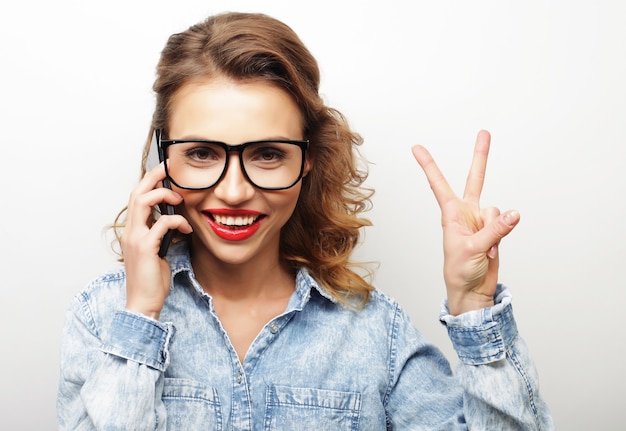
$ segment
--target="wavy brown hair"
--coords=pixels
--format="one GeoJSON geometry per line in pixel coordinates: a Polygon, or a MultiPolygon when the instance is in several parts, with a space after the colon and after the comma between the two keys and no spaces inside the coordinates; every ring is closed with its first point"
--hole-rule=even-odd
{"type": "MultiPolygon", "coordinates": [[[[309,156],[313,162],[311,171],[303,178],[301,192],[294,213],[281,232],[280,255],[295,268],[305,266],[319,283],[341,302],[352,302],[355,298],[366,304],[372,288],[367,279],[370,272],[365,265],[351,262],[350,257],[360,238],[361,228],[371,223],[359,215],[369,208],[372,190],[362,187],[368,173],[357,150],[363,139],[351,130],[344,116],[336,110],[325,105],[319,94],[320,73],[317,62],[292,29],[283,23],[263,14],[225,13],[212,16],[182,32],[171,36],[162,52],[153,89],[156,94],[156,104],[149,136],[144,149],[142,176],[146,170],[146,162],[154,129],[162,129],[166,135],[172,98],[183,85],[222,76],[237,81],[268,81],[291,94],[301,111],[304,119],[304,136],[310,141],[309,156]]],[[[122,210],[115,223],[117,238],[124,226],[122,210]]],[[[154,223],[153,217],[148,223],[154,223]]]]}

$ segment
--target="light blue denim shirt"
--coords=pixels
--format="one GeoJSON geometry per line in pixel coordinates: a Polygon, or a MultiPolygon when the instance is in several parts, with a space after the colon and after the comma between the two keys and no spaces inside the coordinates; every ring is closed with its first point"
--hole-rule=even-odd
{"type": "Polygon", "coordinates": [[[338,303],[302,268],[296,276],[296,288],[285,311],[267,324],[253,342],[242,365],[216,313],[211,299],[195,280],[185,244],[174,245],[168,257],[172,270],[172,287],[158,321],[125,310],[125,274],[122,268],[97,279],[75,298],[68,311],[62,347],[61,376],[57,401],[59,430],[394,430],[553,430],[550,414],[539,393],[536,372],[514,322],[508,291],[500,286],[495,307],[452,317],[443,308],[441,319],[447,328],[461,362],[454,377],[443,354],[419,333],[396,301],[376,290],[364,309],[353,309],[338,303]]]}

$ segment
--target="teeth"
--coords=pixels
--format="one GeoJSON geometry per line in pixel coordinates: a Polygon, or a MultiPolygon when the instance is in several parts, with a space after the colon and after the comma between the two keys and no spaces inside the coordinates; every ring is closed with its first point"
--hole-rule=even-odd
{"type": "Polygon", "coordinates": [[[214,219],[218,224],[228,226],[247,226],[253,224],[257,219],[259,215],[235,216],[226,216],[213,214],[214,219]]]}

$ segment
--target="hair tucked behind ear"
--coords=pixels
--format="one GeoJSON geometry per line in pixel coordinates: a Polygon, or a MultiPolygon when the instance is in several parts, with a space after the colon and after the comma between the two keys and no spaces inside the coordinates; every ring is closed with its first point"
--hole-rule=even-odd
{"type": "MultiPolygon", "coordinates": [[[[221,76],[236,81],[266,81],[278,86],[292,95],[303,115],[305,127],[303,133],[310,142],[309,156],[312,163],[312,170],[303,179],[302,190],[294,213],[282,230],[280,246],[281,257],[292,264],[293,268],[306,266],[315,279],[339,301],[354,303],[354,299],[366,303],[373,288],[361,273],[366,269],[364,265],[352,264],[350,257],[359,240],[361,228],[371,223],[359,215],[369,208],[372,191],[361,187],[368,174],[360,164],[357,148],[363,141],[359,135],[351,131],[344,117],[336,110],[325,105],[319,95],[320,74],[317,62],[292,29],[280,21],[262,14],[226,13],[213,16],[181,33],[172,35],[162,52],[153,89],[156,94],[156,105],[150,134],[145,147],[142,168],[143,175],[153,129],[167,130],[172,98],[183,85],[221,76]]],[[[115,224],[117,235],[123,227],[122,211],[115,224]]],[[[147,223],[155,222],[153,217],[147,223]]]]}

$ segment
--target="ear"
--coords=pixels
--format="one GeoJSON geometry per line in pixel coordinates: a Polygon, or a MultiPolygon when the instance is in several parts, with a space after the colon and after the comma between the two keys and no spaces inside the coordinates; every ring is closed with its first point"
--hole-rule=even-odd
{"type": "Polygon", "coordinates": [[[311,170],[313,167],[314,161],[313,157],[309,154],[306,154],[305,164],[304,166],[303,173],[303,177],[307,176],[307,175],[311,170]]]}

